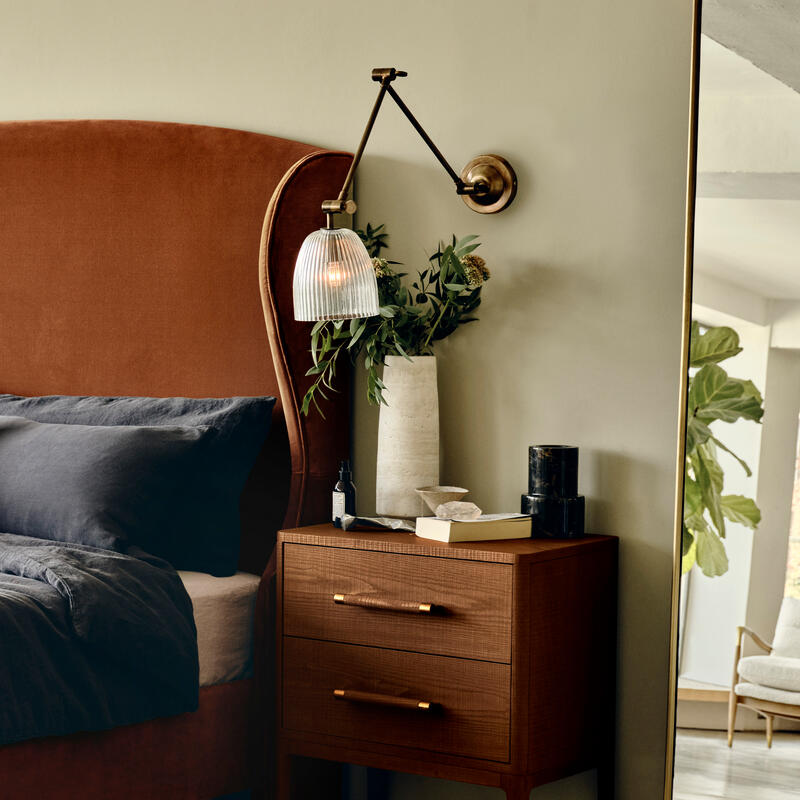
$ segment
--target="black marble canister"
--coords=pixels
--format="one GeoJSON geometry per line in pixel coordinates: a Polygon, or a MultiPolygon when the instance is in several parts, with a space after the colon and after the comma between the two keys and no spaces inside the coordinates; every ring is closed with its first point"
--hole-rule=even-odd
{"type": "Polygon", "coordinates": [[[539,445],[529,447],[529,477],[528,494],[521,497],[521,512],[532,516],[532,535],[536,537],[559,538],[576,538],[584,535],[585,498],[578,494],[578,447],[562,445],[539,445]]]}

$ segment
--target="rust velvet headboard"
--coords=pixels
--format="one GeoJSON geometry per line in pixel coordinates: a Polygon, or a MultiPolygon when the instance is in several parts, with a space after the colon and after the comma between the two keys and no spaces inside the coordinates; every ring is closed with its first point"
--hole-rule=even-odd
{"type": "Polygon", "coordinates": [[[297,407],[309,380],[308,325],[293,320],[291,290],[294,260],[304,236],[323,222],[319,202],[338,191],[351,157],[289,140],[237,130],[157,122],[87,120],[0,123],[0,391],[25,395],[64,394],[180,396],[275,395],[279,398],[269,442],[251,479],[259,491],[272,492],[269,512],[253,519],[257,505],[243,509],[242,567],[258,573],[267,561],[277,527],[325,519],[325,501],[338,458],[348,453],[349,399],[344,392],[330,406],[327,421],[301,418],[297,407]]]}

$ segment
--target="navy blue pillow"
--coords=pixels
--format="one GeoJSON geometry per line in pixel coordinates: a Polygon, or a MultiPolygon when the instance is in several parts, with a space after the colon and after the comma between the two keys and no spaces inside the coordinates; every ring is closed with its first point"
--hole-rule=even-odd
{"type": "Polygon", "coordinates": [[[19,416],[39,422],[93,425],[206,425],[212,428],[222,437],[237,436],[247,439],[262,430],[262,442],[268,431],[275,397],[188,398],[182,397],[123,397],[55,395],[27,397],[0,393],[0,415],[19,416]]]}
{"type": "MultiPolygon", "coordinates": [[[[202,398],[90,397],[65,396],[25,397],[0,394],[0,415],[14,415],[38,422],[63,424],[67,427],[129,427],[182,428],[200,431],[190,459],[184,459],[184,448],[175,442],[175,431],[165,439],[176,446],[174,467],[167,470],[178,478],[171,486],[168,533],[161,527],[158,535],[145,533],[135,526],[138,532],[128,535],[128,541],[169,561],[178,569],[188,569],[220,576],[233,574],[237,566],[240,538],[239,497],[270,429],[274,397],[202,398]]],[[[154,489],[152,510],[160,514],[161,495],[154,489]]],[[[103,437],[92,434],[92,445],[103,437]]],[[[110,447],[119,435],[107,439],[110,447]]],[[[144,470],[143,460],[136,463],[144,470]]]]}
{"type": "Polygon", "coordinates": [[[133,543],[155,555],[162,555],[173,533],[174,501],[202,448],[203,429],[199,427],[152,427],[118,426],[109,427],[39,423],[19,417],[0,416],[0,531],[86,545],[123,552],[133,543]]]}

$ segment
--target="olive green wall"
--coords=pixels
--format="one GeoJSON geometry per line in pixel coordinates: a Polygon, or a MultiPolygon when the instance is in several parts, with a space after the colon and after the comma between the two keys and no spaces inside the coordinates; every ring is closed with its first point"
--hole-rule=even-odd
{"type": "MultiPolygon", "coordinates": [[[[357,180],[362,221],[386,222],[392,234],[394,257],[414,268],[441,236],[478,232],[492,273],[478,322],[456,333],[439,351],[444,480],[468,486],[486,510],[515,509],[526,480],[526,446],[531,443],[574,443],[581,447],[581,486],[588,499],[588,529],[621,535],[619,755],[620,798],[635,800],[659,796],[664,762],[668,621],[678,381],[691,7],[689,0],[495,0],[439,0],[304,2],[164,0],[29,0],[0,6],[0,70],[4,84],[0,114],[7,119],[93,117],[161,119],[245,128],[348,149],[355,147],[376,89],[368,77],[371,66],[398,65],[411,73],[398,88],[457,168],[478,153],[495,151],[507,156],[518,170],[520,189],[515,205],[499,216],[481,217],[468,210],[397,109],[388,104],[378,123],[357,180]]],[[[359,397],[356,407],[356,475],[364,510],[372,503],[376,415],[359,397]]],[[[496,797],[490,789],[456,795],[443,784],[404,779],[395,783],[394,798],[496,797]]],[[[537,798],[591,797],[591,777],[580,777],[535,794],[537,798]]]]}

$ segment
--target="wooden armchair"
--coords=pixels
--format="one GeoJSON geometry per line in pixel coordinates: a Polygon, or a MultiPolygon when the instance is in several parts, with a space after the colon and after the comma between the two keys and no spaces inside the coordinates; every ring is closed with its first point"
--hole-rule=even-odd
{"type": "Polygon", "coordinates": [[[728,746],[732,748],[734,729],[738,707],[744,706],[752,709],[765,718],[767,746],[772,746],[774,717],[800,720],[800,599],[784,598],[776,627],[774,644],[769,644],[746,626],[738,626],[733,676],[729,698],[728,733],[728,746]],[[741,658],[742,644],[745,633],[768,655],[741,658]]]}

